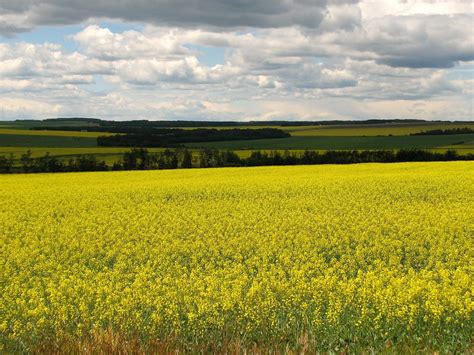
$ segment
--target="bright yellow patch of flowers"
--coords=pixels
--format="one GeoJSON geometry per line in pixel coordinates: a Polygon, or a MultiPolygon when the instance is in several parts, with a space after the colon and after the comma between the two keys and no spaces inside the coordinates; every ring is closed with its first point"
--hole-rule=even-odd
{"type": "Polygon", "coordinates": [[[0,175],[0,346],[26,350],[46,339],[54,339],[64,334],[80,337],[99,329],[111,329],[122,334],[139,335],[142,340],[173,339],[182,344],[219,342],[226,338],[237,340],[243,344],[276,343],[295,348],[303,337],[321,349],[336,349],[353,344],[369,347],[396,341],[426,342],[436,349],[448,344],[451,350],[468,346],[473,329],[474,164],[470,162],[436,163],[371,164],[342,166],[273,167],[134,172],[16,175],[0,175]]]}

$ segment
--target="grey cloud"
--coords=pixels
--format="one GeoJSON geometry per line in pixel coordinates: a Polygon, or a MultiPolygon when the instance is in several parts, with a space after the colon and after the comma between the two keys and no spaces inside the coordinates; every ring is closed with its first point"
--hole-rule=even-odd
{"type": "Polygon", "coordinates": [[[390,16],[362,22],[359,26],[355,19],[353,25],[343,26],[346,18],[357,18],[357,11],[348,10],[347,6],[340,6],[337,10],[333,10],[333,16],[328,16],[317,30],[300,29],[296,28],[262,29],[246,35],[237,35],[229,33],[198,33],[188,38],[199,43],[234,48],[232,60],[240,65],[245,65],[255,70],[275,70],[282,67],[297,66],[304,62],[305,58],[313,57],[340,58],[351,58],[357,60],[373,60],[382,65],[415,69],[426,68],[450,68],[461,62],[474,61],[474,33],[471,28],[474,21],[474,14],[434,15],[390,16]]]}
{"type": "Polygon", "coordinates": [[[454,66],[457,62],[474,60],[474,33],[471,28],[474,21],[474,14],[460,14],[451,16],[435,15],[390,16],[370,21],[365,25],[364,32],[360,32],[354,39],[342,39],[343,46],[355,49],[361,53],[372,53],[376,61],[381,64],[385,64],[394,67],[421,68],[449,68],[454,66]]]}
{"type": "Polygon", "coordinates": [[[120,1],[112,0],[38,0],[22,1],[0,0],[0,31],[6,32],[34,27],[38,25],[59,25],[79,23],[91,18],[105,18],[162,25],[191,26],[204,26],[228,28],[233,27],[254,27],[258,28],[283,27],[296,25],[311,28],[317,28],[326,15],[328,6],[334,4],[357,3],[352,0],[203,0],[196,1],[182,0],[124,0],[120,1]]]}
{"type": "Polygon", "coordinates": [[[137,13],[125,16],[124,9],[132,0],[116,1],[107,15],[105,9],[110,0],[82,1],[73,4],[70,0],[8,2],[0,0],[0,27],[11,19],[10,26],[32,26],[39,23],[47,23],[48,16],[57,18],[58,23],[81,21],[93,15],[169,25],[145,27],[142,31],[126,31],[118,33],[92,24],[68,39],[79,44],[77,52],[71,52],[59,45],[49,44],[0,44],[0,91],[7,106],[21,108],[31,104],[21,101],[26,98],[31,101],[32,112],[43,112],[60,106],[63,114],[79,114],[85,110],[97,110],[83,114],[126,119],[137,115],[153,119],[196,118],[237,119],[259,117],[306,118],[325,117],[364,117],[371,115],[409,115],[418,100],[423,100],[434,114],[412,112],[414,117],[439,118],[446,112],[453,112],[451,117],[472,119],[472,82],[467,81],[464,74],[459,74],[454,83],[451,66],[472,65],[474,58],[473,50],[472,14],[387,16],[365,20],[356,7],[344,1],[277,0],[273,9],[266,3],[201,1],[202,9],[182,2],[136,1],[137,13]],[[223,47],[226,52],[223,65],[209,65],[199,61],[201,47],[223,47]],[[313,29],[312,19],[292,18],[305,7],[316,11],[323,20],[313,29]],[[164,12],[143,14],[145,3],[162,6],[164,12]],[[256,20],[261,21],[257,29],[239,31],[235,28],[256,20]],[[230,21],[221,25],[211,17],[229,10],[233,13],[221,15],[230,21]],[[176,3],[183,8],[184,14],[166,14],[176,3]],[[211,5],[217,6],[214,14],[196,15],[199,11],[210,11],[211,5]],[[283,28],[267,28],[280,17],[283,28]],[[322,102],[335,101],[320,113],[322,102]],[[244,18],[237,27],[237,14],[244,14],[244,18]],[[43,8],[42,12],[32,13],[34,6],[43,8]],[[457,114],[453,106],[461,108],[457,114]],[[266,99],[269,106],[261,105],[266,99]]]}
{"type": "Polygon", "coordinates": [[[18,0],[14,1],[2,1],[0,2],[0,6],[1,14],[12,13],[19,13],[28,11],[29,8],[33,6],[34,1],[30,0],[18,0]]]}
{"type": "MultiPolygon", "coordinates": [[[[378,63],[387,65],[393,67],[404,67],[416,69],[423,68],[449,68],[454,66],[455,62],[454,58],[446,57],[440,57],[433,56],[431,57],[391,57],[379,59],[377,61],[378,63]]],[[[468,57],[465,58],[468,60],[473,60],[468,57]]],[[[457,60],[462,60],[462,59],[458,57],[457,60]]]]}
{"type": "Polygon", "coordinates": [[[362,20],[360,8],[357,6],[352,6],[352,4],[345,4],[341,5],[339,4],[336,6],[329,6],[328,11],[325,17],[317,30],[321,32],[338,31],[351,31],[357,29],[361,24],[362,20]]]}
{"type": "Polygon", "coordinates": [[[461,88],[455,86],[448,78],[446,69],[439,69],[425,68],[414,71],[408,68],[397,68],[384,65],[380,65],[372,61],[361,62],[355,61],[347,61],[345,67],[357,76],[359,79],[357,87],[329,92],[327,94],[331,95],[355,98],[362,100],[395,100],[399,99],[408,100],[433,100],[438,97],[447,96],[462,96],[461,88]]]}
{"type": "Polygon", "coordinates": [[[283,69],[274,72],[274,74],[279,81],[292,91],[305,90],[322,89],[345,88],[357,86],[358,80],[351,72],[343,68],[334,66],[324,66],[308,61],[295,68],[283,69]]]}

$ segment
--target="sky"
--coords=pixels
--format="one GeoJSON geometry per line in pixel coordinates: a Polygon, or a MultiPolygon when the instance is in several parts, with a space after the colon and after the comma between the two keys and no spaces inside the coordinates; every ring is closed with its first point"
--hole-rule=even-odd
{"type": "Polygon", "coordinates": [[[473,121],[474,75],[474,10],[472,0],[167,0],[0,0],[0,120],[23,119],[42,119],[52,117],[93,117],[118,120],[146,119],[153,120],[233,120],[237,121],[300,120],[351,120],[380,118],[473,121]]]}

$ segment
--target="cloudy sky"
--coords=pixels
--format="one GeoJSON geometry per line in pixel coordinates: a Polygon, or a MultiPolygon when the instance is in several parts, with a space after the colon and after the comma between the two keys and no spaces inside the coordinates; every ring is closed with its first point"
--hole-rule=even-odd
{"type": "Polygon", "coordinates": [[[305,120],[399,118],[473,120],[474,70],[474,13],[472,0],[162,0],[0,0],[0,121],[9,119],[83,116],[109,119],[264,120],[305,120]]]}

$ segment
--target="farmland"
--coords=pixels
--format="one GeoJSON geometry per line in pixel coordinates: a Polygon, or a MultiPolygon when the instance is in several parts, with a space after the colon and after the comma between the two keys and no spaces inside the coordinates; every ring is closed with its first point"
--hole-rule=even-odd
{"type": "Polygon", "coordinates": [[[0,352],[62,351],[72,353],[90,350],[169,352],[176,348],[187,352],[300,351],[371,352],[468,352],[472,347],[474,324],[472,251],[474,247],[474,173],[473,162],[420,163],[205,169],[162,171],[21,175],[1,175],[0,251],[0,352]]]}
{"type": "Polygon", "coordinates": [[[16,135],[25,136],[23,135],[32,136],[39,136],[62,137],[74,137],[89,138],[91,137],[96,138],[99,136],[104,136],[112,135],[111,133],[103,132],[93,132],[71,131],[67,131],[45,130],[36,130],[16,129],[0,128],[0,136],[9,135],[16,135]]]}
{"type": "MultiPolygon", "coordinates": [[[[226,141],[186,144],[188,148],[197,151],[206,148],[214,148],[234,151],[240,156],[248,156],[252,150],[270,151],[274,150],[300,152],[307,149],[322,151],[331,150],[368,150],[385,149],[389,150],[410,149],[427,149],[437,152],[444,152],[449,149],[455,150],[462,155],[473,153],[474,134],[466,134],[430,136],[409,136],[412,134],[435,129],[474,128],[474,122],[406,122],[361,124],[356,122],[348,124],[294,125],[277,125],[264,122],[260,123],[227,125],[212,125],[208,122],[204,122],[202,127],[219,129],[252,128],[277,128],[289,133],[291,137],[286,138],[237,141],[226,141]]],[[[110,165],[119,160],[127,149],[123,147],[97,147],[97,137],[111,135],[109,132],[95,132],[94,129],[98,129],[110,121],[83,119],[53,119],[55,120],[2,122],[0,129],[0,156],[13,153],[17,160],[29,149],[35,157],[43,155],[47,152],[61,159],[66,159],[80,155],[93,155],[110,165]],[[77,130],[60,130],[64,127],[77,130]]],[[[161,151],[161,148],[149,148],[152,152],[161,151]]],[[[185,127],[185,129],[200,128],[197,126],[185,127]]],[[[170,121],[169,126],[174,127],[170,121]]]]}
{"type": "Polygon", "coordinates": [[[422,124],[372,124],[363,126],[359,125],[352,125],[340,126],[334,125],[314,127],[315,126],[310,126],[283,128],[292,134],[292,136],[337,136],[335,137],[346,136],[405,136],[427,130],[442,129],[465,128],[463,127],[474,128],[474,123],[432,123],[426,122],[422,124]]]}
{"type": "Polygon", "coordinates": [[[191,143],[185,144],[189,147],[196,148],[205,148],[228,149],[236,150],[239,149],[252,149],[257,150],[261,149],[300,150],[306,149],[323,150],[348,150],[371,149],[429,149],[447,145],[451,146],[474,140],[474,134],[458,135],[428,136],[320,136],[297,136],[288,138],[274,139],[267,139],[240,141],[231,141],[196,143],[191,143]]]}
{"type": "MultiPolygon", "coordinates": [[[[474,141],[474,134],[466,134],[464,135],[429,136],[391,136],[387,137],[367,136],[342,136],[338,137],[324,136],[298,136],[287,138],[238,141],[227,141],[203,143],[191,143],[185,144],[191,148],[210,148],[239,150],[243,149],[264,150],[269,150],[273,149],[282,150],[286,149],[295,150],[313,149],[318,150],[343,149],[373,149],[436,148],[444,146],[453,146],[474,141]]],[[[98,147],[94,137],[50,135],[0,134],[0,153],[8,151],[7,147],[41,148],[85,148],[84,155],[91,148],[96,147],[98,151],[103,148],[105,153],[109,147],[98,147]]]]}
{"type": "Polygon", "coordinates": [[[61,136],[62,135],[45,135],[17,134],[4,134],[0,133],[0,144],[4,147],[24,147],[39,148],[44,147],[53,148],[57,147],[70,148],[74,147],[78,148],[82,147],[84,148],[97,147],[97,139],[93,137],[61,136]]]}

